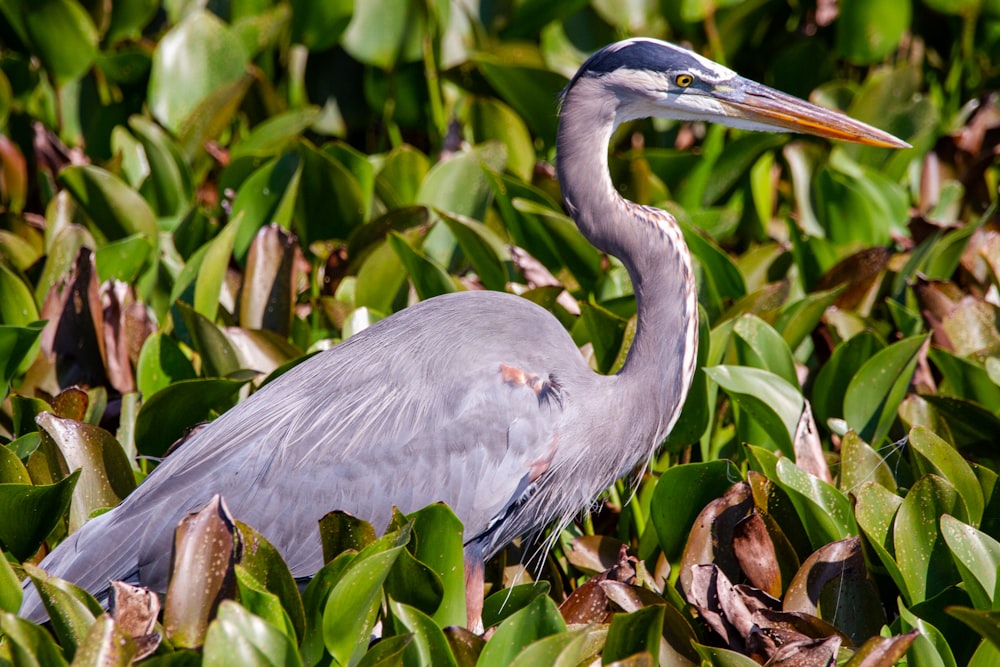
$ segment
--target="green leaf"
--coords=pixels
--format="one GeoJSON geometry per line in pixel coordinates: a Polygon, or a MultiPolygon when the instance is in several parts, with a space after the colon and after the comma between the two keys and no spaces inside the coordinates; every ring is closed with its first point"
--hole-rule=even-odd
{"type": "Polygon", "coordinates": [[[71,0],[46,0],[40,2],[21,5],[24,9],[22,18],[27,37],[45,67],[51,72],[58,85],[78,79],[90,68],[97,54],[98,34],[89,14],[83,6],[71,0]]]}
{"type": "Polygon", "coordinates": [[[794,457],[793,439],[804,405],[802,395],[795,386],[771,372],[756,368],[737,366],[714,366],[704,369],[710,379],[719,384],[741,409],[745,411],[770,437],[785,456],[794,457]]]}
{"type": "Polygon", "coordinates": [[[44,326],[45,322],[34,322],[24,326],[0,325],[0,398],[5,399],[9,390],[11,381],[22,367],[26,367],[34,358],[38,350],[38,341],[44,326]]]}
{"type": "Polygon", "coordinates": [[[530,182],[535,163],[535,151],[532,140],[524,121],[510,107],[495,99],[489,98],[477,98],[472,100],[468,111],[474,142],[478,144],[490,141],[500,141],[507,149],[509,171],[524,180],[530,182]]]}
{"type": "Polygon", "coordinates": [[[194,379],[196,374],[190,360],[186,357],[177,341],[161,332],[155,332],[145,339],[140,352],[136,369],[136,378],[137,388],[145,398],[149,398],[158,391],[178,381],[194,379]]]}
{"type": "Polygon", "coordinates": [[[389,605],[393,618],[394,624],[398,624],[397,631],[404,630],[413,634],[413,640],[405,650],[412,657],[413,664],[458,667],[458,664],[440,627],[432,618],[415,608],[390,599],[389,605]]]}
{"type": "Polygon", "coordinates": [[[137,645],[119,624],[109,614],[102,614],[95,621],[91,627],[90,631],[78,647],[73,662],[73,667],[130,667],[138,651],[137,645]]]}
{"type": "Polygon", "coordinates": [[[341,41],[343,47],[355,60],[391,71],[398,63],[413,62],[422,58],[421,39],[428,29],[426,10],[439,2],[420,5],[394,0],[372,0],[355,3],[353,15],[341,41]]]}
{"type": "Polygon", "coordinates": [[[298,181],[298,195],[295,201],[295,215],[296,229],[304,246],[319,240],[338,239],[345,240],[364,222],[367,205],[365,195],[356,177],[338,161],[327,153],[302,140],[297,147],[297,154],[301,161],[301,175],[298,181]]]}
{"type": "Polygon", "coordinates": [[[814,331],[821,320],[827,308],[831,306],[843,292],[843,288],[836,288],[831,290],[810,294],[797,301],[793,302],[782,307],[774,323],[774,327],[782,336],[792,350],[796,350],[803,341],[814,331]]]}
{"type": "Polygon", "coordinates": [[[302,600],[295,580],[278,550],[252,527],[238,521],[236,525],[242,550],[242,558],[236,567],[237,577],[242,573],[252,575],[253,581],[246,584],[258,583],[263,591],[273,595],[287,614],[294,632],[290,637],[293,641],[304,636],[305,628],[305,618],[302,600]]]}
{"type": "Polygon", "coordinates": [[[997,575],[1000,570],[1000,542],[971,526],[948,515],[943,515],[940,520],[941,533],[950,551],[968,593],[975,607],[981,610],[991,610],[994,605],[994,596],[997,589],[997,575]]]}
{"type": "Polygon", "coordinates": [[[152,456],[162,456],[171,444],[183,436],[186,430],[211,416],[213,412],[220,413],[234,404],[236,395],[244,381],[219,378],[208,378],[178,381],[156,392],[143,403],[136,420],[135,437],[140,453],[152,456]]]}
{"type": "Polygon", "coordinates": [[[0,292],[5,296],[0,302],[0,324],[23,327],[39,319],[39,314],[31,291],[22,279],[2,262],[0,262],[0,292]]]}
{"type": "Polygon", "coordinates": [[[128,283],[134,283],[142,270],[150,259],[153,248],[147,237],[138,233],[103,245],[96,250],[96,264],[98,272],[98,279],[102,283],[112,279],[128,283]]]}
{"type": "Polygon", "coordinates": [[[235,567],[235,572],[239,603],[244,609],[265,621],[275,629],[279,630],[294,644],[297,640],[297,634],[288,613],[277,596],[266,589],[264,585],[252,574],[238,563],[235,567]]]}
{"type": "Polygon", "coordinates": [[[811,404],[818,423],[825,424],[830,418],[843,418],[843,409],[844,397],[851,380],[863,365],[885,346],[873,332],[864,331],[852,337],[835,348],[830,358],[820,371],[813,384],[811,404]]]}
{"type": "Polygon", "coordinates": [[[849,431],[843,438],[841,444],[841,458],[839,488],[843,493],[852,493],[864,483],[870,481],[875,482],[890,491],[894,492],[898,486],[885,457],[874,450],[853,431],[849,431]]]}
{"type": "Polygon", "coordinates": [[[198,272],[194,293],[194,309],[211,322],[215,322],[218,311],[220,296],[225,280],[236,234],[240,227],[241,221],[239,217],[235,217],[228,222],[219,233],[209,244],[198,272]]]}
{"type": "Polygon", "coordinates": [[[434,504],[408,515],[407,519],[413,521],[414,542],[408,546],[418,560],[432,569],[440,578],[443,585],[443,597],[440,605],[433,615],[433,620],[442,628],[453,625],[465,625],[466,619],[465,577],[463,527],[461,522],[450,508],[443,504],[434,504]]]}
{"type": "Polygon", "coordinates": [[[0,540],[5,550],[10,552],[17,559],[23,561],[32,556],[59,522],[69,507],[75,485],[80,475],[80,470],[75,470],[67,477],[54,484],[46,485],[0,484],[0,516],[18,518],[13,520],[0,521],[0,540]]]}
{"type": "Polygon", "coordinates": [[[581,320],[589,337],[589,341],[592,345],[598,369],[602,373],[608,373],[613,371],[616,361],[620,358],[627,328],[628,322],[606,309],[598,305],[582,302],[580,306],[581,312],[581,320]]]}
{"type": "Polygon", "coordinates": [[[59,180],[66,187],[100,232],[109,240],[117,240],[136,235],[142,235],[154,249],[158,248],[159,230],[154,212],[142,197],[124,182],[107,171],[91,165],[69,166],[60,172],[59,180]]]}
{"type": "Polygon", "coordinates": [[[554,602],[548,597],[543,595],[538,597],[500,624],[491,638],[487,643],[477,663],[478,667],[507,667],[524,648],[544,637],[566,631],[566,626],[554,602]]]}
{"type": "Polygon", "coordinates": [[[213,321],[181,302],[177,302],[176,306],[192,340],[193,346],[201,356],[204,375],[212,377],[226,377],[238,370],[240,366],[240,359],[236,348],[223,331],[213,321]]]}
{"type": "Polygon", "coordinates": [[[844,415],[848,425],[856,430],[863,440],[877,445],[885,437],[896,418],[897,410],[905,395],[918,360],[920,350],[926,341],[928,336],[915,336],[900,341],[880,351],[864,363],[849,383],[844,399],[844,415]]]}
{"type": "Polygon", "coordinates": [[[420,299],[425,300],[439,295],[457,291],[455,282],[444,268],[425,253],[411,246],[403,236],[392,232],[388,238],[388,243],[406,268],[407,272],[420,299]]]}
{"type": "Polygon", "coordinates": [[[20,608],[23,600],[24,591],[22,588],[21,582],[14,570],[5,554],[0,554],[0,611],[17,614],[20,608]]]}
{"type": "Polygon", "coordinates": [[[945,667],[957,667],[953,653],[947,641],[938,628],[921,618],[905,607],[899,602],[900,626],[905,633],[915,629],[919,631],[907,654],[907,664],[926,665],[945,667]]]}
{"type": "Polygon", "coordinates": [[[499,291],[505,291],[508,278],[504,263],[510,260],[509,254],[502,240],[486,225],[477,221],[445,212],[441,212],[442,219],[451,231],[465,256],[472,265],[483,285],[488,289],[499,291]]]}
{"type": "Polygon", "coordinates": [[[178,135],[201,102],[214,91],[239,79],[244,73],[250,58],[236,33],[211,12],[200,9],[189,13],[160,39],[154,52],[148,90],[148,102],[153,115],[169,130],[178,135]]]}
{"type": "Polygon", "coordinates": [[[71,532],[80,528],[95,510],[115,506],[136,487],[131,465],[121,446],[111,434],[97,426],[69,419],[60,419],[48,411],[36,416],[36,422],[59,448],[69,470],[82,470],[80,478],[74,490],[69,520],[69,527],[71,532]]]}
{"type": "Polygon", "coordinates": [[[809,535],[814,548],[858,534],[858,530],[849,499],[837,489],[818,478],[805,472],[785,457],[777,461],[777,482],[788,492],[809,535]]]}
{"type": "Polygon", "coordinates": [[[394,563],[410,538],[411,530],[408,526],[400,530],[389,533],[367,547],[353,559],[331,591],[325,605],[322,622],[323,636],[327,650],[341,664],[357,664],[367,648],[381,597],[382,585],[394,563]]]}
{"type": "Polygon", "coordinates": [[[234,601],[224,600],[220,606],[218,616],[209,627],[205,639],[202,664],[208,667],[221,667],[236,664],[250,666],[298,667],[303,664],[294,643],[270,624],[246,610],[234,601]]]}
{"type": "MultiPolygon", "coordinates": [[[[178,221],[192,206],[194,198],[194,188],[191,172],[177,143],[157,125],[147,118],[136,115],[129,118],[129,125],[142,147],[149,173],[142,185],[142,191],[160,217],[178,221]]],[[[175,223],[167,226],[172,228],[175,223]]]]}
{"type": "Polygon", "coordinates": [[[785,341],[777,331],[757,316],[747,314],[738,318],[734,324],[732,340],[739,365],[757,368],[774,373],[794,387],[798,387],[798,380],[791,350],[785,341]]]}
{"type": "Polygon", "coordinates": [[[534,642],[519,653],[509,667],[533,667],[537,665],[551,665],[555,667],[567,667],[575,665],[592,664],[599,654],[607,632],[606,626],[594,626],[554,634],[534,642]]]}
{"type": "Polygon", "coordinates": [[[232,206],[232,218],[240,218],[239,229],[234,240],[234,253],[237,258],[242,260],[246,255],[258,230],[270,223],[275,223],[286,229],[291,227],[295,201],[302,172],[302,160],[297,153],[288,153],[274,160],[269,161],[251,174],[240,186],[232,206]]]}
{"type": "Polygon", "coordinates": [[[482,616],[485,629],[498,625],[526,607],[539,597],[546,596],[550,590],[551,584],[546,581],[517,585],[496,592],[485,598],[482,616]]]}
{"type": "Polygon", "coordinates": [[[37,590],[51,621],[53,630],[68,657],[72,658],[77,649],[87,636],[97,616],[102,614],[103,610],[98,602],[84,590],[70,583],[51,576],[36,566],[26,563],[22,565],[37,590]]]}
{"type": "Polygon", "coordinates": [[[935,475],[924,475],[914,484],[904,498],[894,521],[893,530],[895,556],[911,599],[914,604],[929,598],[960,580],[960,576],[953,562],[950,551],[940,531],[939,520],[942,515],[948,514],[963,522],[968,522],[968,514],[964,501],[950,482],[935,475]]]}
{"type": "Polygon", "coordinates": [[[916,475],[935,474],[949,481],[960,494],[968,511],[969,523],[974,527],[979,526],[983,516],[984,502],[983,492],[975,473],[971,467],[954,447],[924,427],[916,426],[909,433],[909,443],[914,453],[913,459],[916,475]]]}
{"type": "Polygon", "coordinates": [[[624,659],[637,653],[646,652],[652,655],[658,655],[664,618],[664,609],[662,605],[654,605],[626,614],[615,614],[612,619],[602,654],[602,660],[605,664],[609,661],[624,659]]]}
{"type": "Polygon", "coordinates": [[[13,663],[17,667],[65,667],[67,663],[62,651],[47,631],[35,624],[19,618],[14,613],[0,612],[0,627],[5,637],[13,663]]]}
{"type": "Polygon", "coordinates": [[[879,62],[887,55],[895,50],[910,24],[912,8],[909,0],[849,0],[843,3],[836,24],[836,47],[839,54],[855,64],[864,65],[879,62]]]}
{"type": "Polygon", "coordinates": [[[566,78],[555,72],[540,68],[530,62],[519,62],[515,59],[507,59],[504,54],[488,54],[484,53],[477,56],[474,62],[490,85],[497,91],[507,104],[514,108],[531,129],[548,146],[554,146],[557,127],[557,116],[552,111],[553,102],[567,83],[566,78]]]}
{"type": "Polygon", "coordinates": [[[707,462],[676,465],[665,470],[658,480],[650,506],[650,517],[657,534],[660,546],[669,560],[676,561],[681,555],[690,529],[701,510],[711,501],[722,496],[732,484],[735,471],[731,462],[723,459],[707,462]]]}
{"type": "Polygon", "coordinates": [[[905,580],[896,561],[893,534],[893,527],[896,516],[903,499],[885,488],[873,482],[866,482],[852,492],[856,498],[855,509],[855,518],[859,527],[905,600],[910,600],[905,580]]]}
{"type": "Polygon", "coordinates": [[[950,607],[945,611],[972,628],[995,647],[1000,648],[1000,611],[986,611],[970,609],[962,607],[950,607]]]}

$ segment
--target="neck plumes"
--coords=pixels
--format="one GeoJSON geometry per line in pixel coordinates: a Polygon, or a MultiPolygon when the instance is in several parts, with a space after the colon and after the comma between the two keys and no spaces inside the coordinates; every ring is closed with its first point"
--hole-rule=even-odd
{"type": "Polygon", "coordinates": [[[604,92],[598,80],[581,77],[569,88],[563,101],[557,145],[557,169],[565,203],[583,234],[599,249],[619,258],[628,270],[637,301],[638,315],[637,329],[627,360],[616,378],[616,391],[625,405],[649,407],[641,414],[632,410],[636,423],[629,430],[650,431],[634,435],[654,439],[644,446],[656,447],[677,419],[693,376],[697,349],[697,302],[689,252],[674,218],[661,210],[635,205],[620,196],[611,182],[607,157],[610,139],[619,113],[619,99],[604,92]]]}

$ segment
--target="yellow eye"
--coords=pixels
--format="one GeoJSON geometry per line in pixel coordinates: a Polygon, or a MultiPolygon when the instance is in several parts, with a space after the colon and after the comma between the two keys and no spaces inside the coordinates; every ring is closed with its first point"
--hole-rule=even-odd
{"type": "Polygon", "coordinates": [[[680,74],[676,76],[675,81],[676,84],[681,87],[689,87],[693,83],[694,79],[692,75],[684,73],[686,74],[680,74]]]}

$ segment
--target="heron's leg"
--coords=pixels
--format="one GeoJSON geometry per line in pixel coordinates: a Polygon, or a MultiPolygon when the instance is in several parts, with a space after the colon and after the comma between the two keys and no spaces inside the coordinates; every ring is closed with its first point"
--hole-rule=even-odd
{"type": "Polygon", "coordinates": [[[464,550],[466,595],[467,625],[468,630],[477,634],[482,634],[484,630],[482,619],[482,614],[484,598],[484,565],[482,547],[474,541],[466,545],[464,550]]]}

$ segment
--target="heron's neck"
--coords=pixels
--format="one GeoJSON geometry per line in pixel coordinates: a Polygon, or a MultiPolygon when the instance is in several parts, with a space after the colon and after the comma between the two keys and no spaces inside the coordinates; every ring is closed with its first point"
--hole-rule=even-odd
{"type": "Polygon", "coordinates": [[[637,302],[638,318],[636,333],[626,361],[617,378],[620,399],[635,405],[654,405],[657,415],[642,415],[642,419],[650,418],[657,445],[676,420],[692,380],[696,357],[697,337],[697,302],[689,252],[675,219],[663,211],[637,205],[622,198],[612,185],[607,160],[609,142],[615,126],[615,107],[600,98],[587,98],[588,89],[581,90],[579,81],[567,94],[562,110],[557,147],[558,176],[566,204],[583,234],[597,247],[621,260],[629,272],[637,302]],[[594,108],[600,109],[598,124],[594,118],[594,108]]]}

